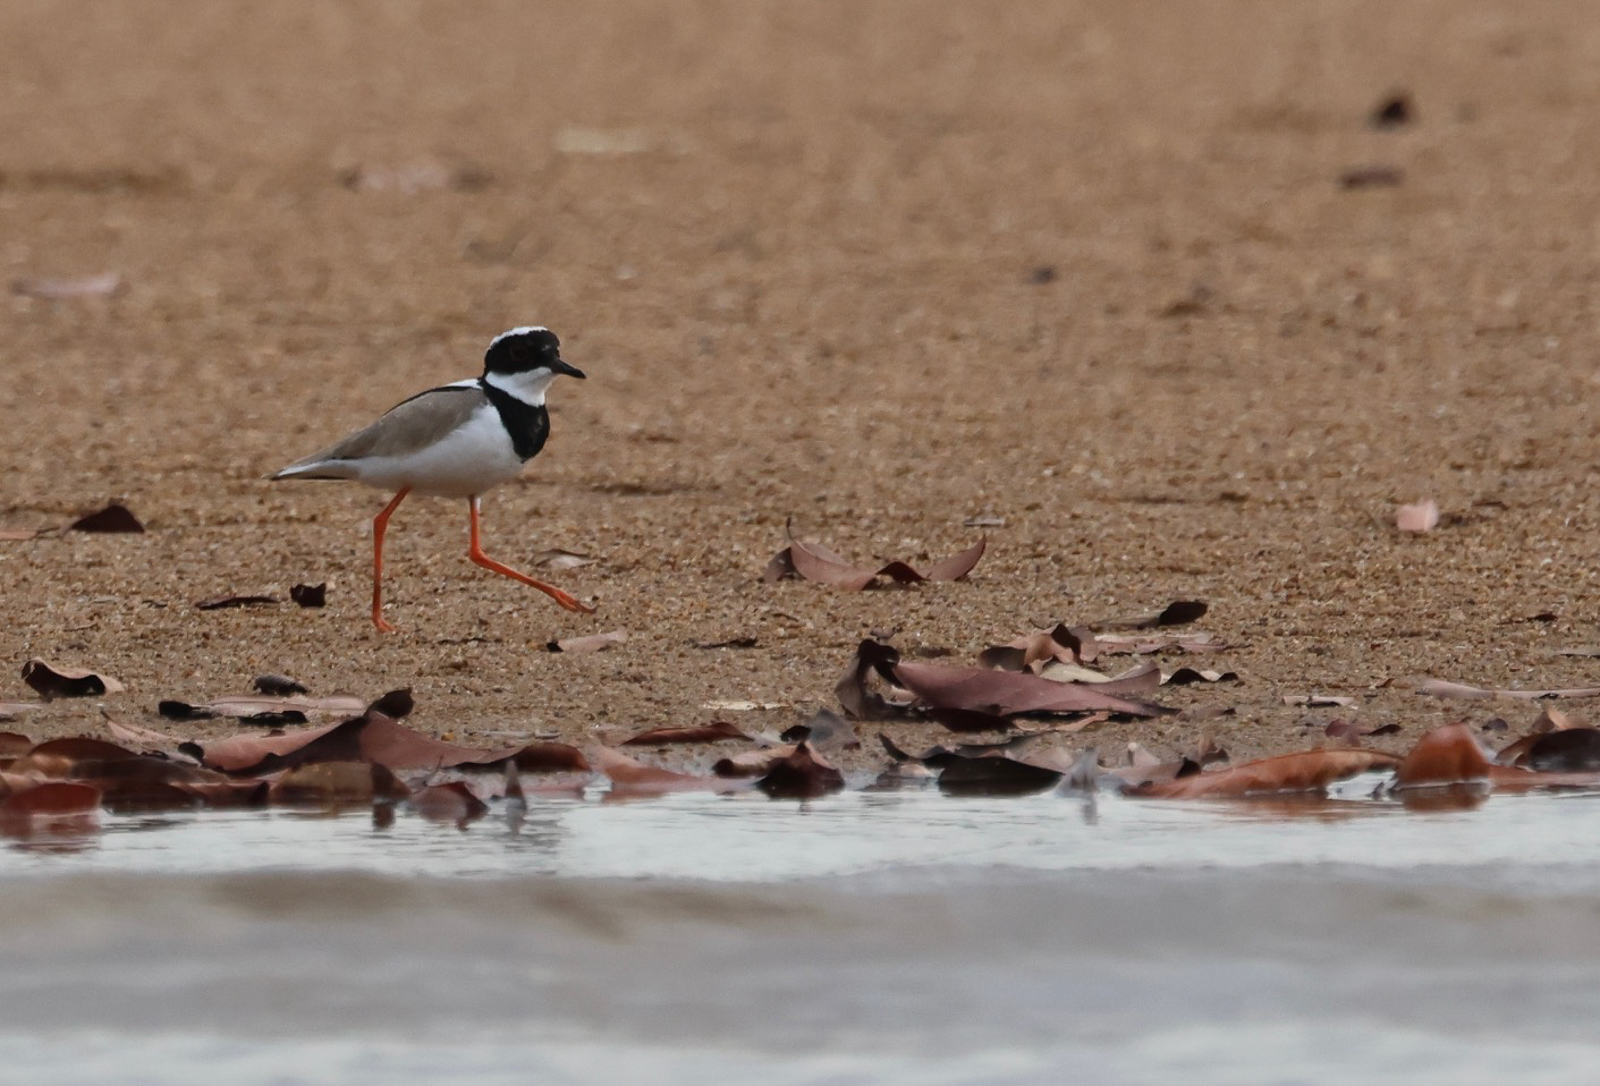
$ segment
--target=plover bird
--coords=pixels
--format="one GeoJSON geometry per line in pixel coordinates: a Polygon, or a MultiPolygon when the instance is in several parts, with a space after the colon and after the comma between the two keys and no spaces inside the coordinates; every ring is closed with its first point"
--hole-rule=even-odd
{"type": "Polygon", "coordinates": [[[485,555],[479,543],[479,498],[487,489],[518,476],[524,464],[542,449],[551,430],[544,395],[556,375],[563,374],[582,379],[586,375],[560,358],[558,337],[545,327],[523,326],[494,337],[486,351],[483,376],[434,388],[403,401],[366,428],[277,472],[271,479],[351,479],[395,494],[373,521],[374,573],[372,620],[380,631],[393,632],[382,613],[383,542],[389,518],[409,493],[467,499],[469,506],[469,557],[474,563],[538,589],[569,611],[588,613],[594,609],[560,589],[530,577],[485,555]]]}

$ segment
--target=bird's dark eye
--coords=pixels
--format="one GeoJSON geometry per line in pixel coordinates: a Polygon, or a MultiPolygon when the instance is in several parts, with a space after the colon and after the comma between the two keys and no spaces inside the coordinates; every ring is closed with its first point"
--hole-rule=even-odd
{"type": "Polygon", "coordinates": [[[530,360],[531,354],[529,347],[524,343],[517,342],[510,345],[509,350],[510,357],[513,361],[521,363],[530,360]]]}

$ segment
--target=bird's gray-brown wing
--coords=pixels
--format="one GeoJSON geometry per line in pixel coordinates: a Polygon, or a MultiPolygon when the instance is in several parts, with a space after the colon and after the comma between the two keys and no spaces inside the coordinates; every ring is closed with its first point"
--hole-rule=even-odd
{"type": "Polygon", "coordinates": [[[475,383],[439,387],[417,395],[397,405],[367,427],[283,469],[275,477],[348,477],[337,466],[342,462],[403,456],[416,452],[440,440],[468,422],[474,412],[488,402],[483,391],[475,383]]]}

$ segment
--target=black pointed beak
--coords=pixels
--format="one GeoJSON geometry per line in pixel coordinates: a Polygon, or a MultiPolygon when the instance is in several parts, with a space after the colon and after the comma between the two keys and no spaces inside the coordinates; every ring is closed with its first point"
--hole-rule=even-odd
{"type": "Polygon", "coordinates": [[[583,371],[567,363],[558,357],[555,363],[551,368],[554,373],[567,375],[579,379],[587,379],[583,371]]]}

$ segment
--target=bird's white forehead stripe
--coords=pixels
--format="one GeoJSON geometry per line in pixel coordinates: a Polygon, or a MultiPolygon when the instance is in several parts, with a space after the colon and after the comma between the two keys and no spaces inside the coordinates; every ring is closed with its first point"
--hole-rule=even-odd
{"type": "Polygon", "coordinates": [[[490,348],[508,338],[535,332],[549,332],[549,329],[543,326],[520,326],[509,330],[498,335],[491,341],[490,348]]]}

